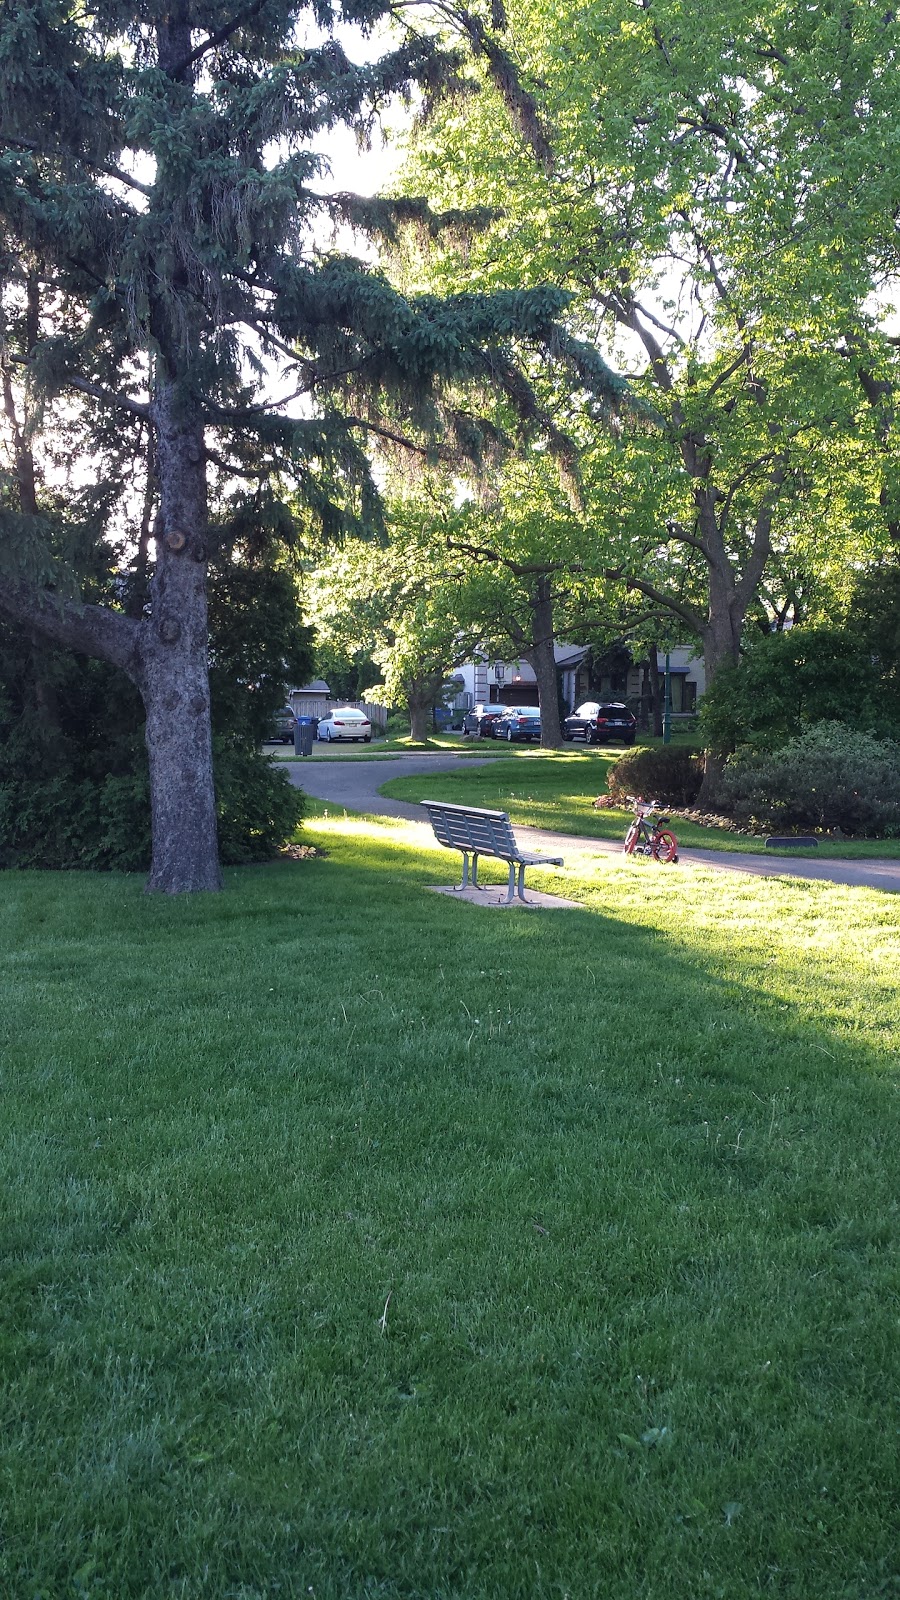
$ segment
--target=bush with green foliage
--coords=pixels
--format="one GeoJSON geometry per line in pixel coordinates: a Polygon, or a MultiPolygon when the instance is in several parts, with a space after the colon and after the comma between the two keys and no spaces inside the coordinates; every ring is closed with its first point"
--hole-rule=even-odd
{"type": "Polygon", "coordinates": [[[656,799],[670,805],[690,806],[697,799],[703,779],[703,761],[696,751],[684,746],[639,747],[629,750],[610,770],[607,782],[608,794],[621,802],[634,795],[656,799]]]}
{"type": "Polygon", "coordinates": [[[884,565],[861,578],[847,619],[840,625],[804,625],[751,640],[739,665],[719,670],[702,701],[700,718],[703,743],[716,754],[725,755],[744,747],[754,750],[777,748],[809,726],[820,721],[844,722],[889,738],[900,738],[900,568],[884,565]]]}
{"type": "Polygon", "coordinates": [[[719,786],[719,802],[738,819],[761,831],[789,832],[800,829],[840,830],[844,834],[875,838],[900,835],[900,743],[879,739],[836,722],[820,722],[773,752],[745,751],[728,763],[719,786]]]}
{"type": "MultiPolygon", "coordinates": [[[[130,680],[107,663],[38,646],[21,631],[0,625],[0,867],[65,868],[136,871],[149,867],[151,850],[149,774],[143,734],[144,714],[140,695],[130,680]]],[[[300,624],[294,585],[288,574],[267,562],[235,561],[225,552],[210,567],[210,681],[219,847],[222,864],[233,865],[269,859],[292,834],[303,814],[303,796],[259,749],[289,678],[303,681],[312,668],[309,630],[300,624]]]]}

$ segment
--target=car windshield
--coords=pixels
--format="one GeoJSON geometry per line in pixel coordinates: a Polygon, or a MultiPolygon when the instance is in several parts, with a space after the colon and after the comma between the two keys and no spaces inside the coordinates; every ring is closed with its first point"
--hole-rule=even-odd
{"type": "Polygon", "coordinates": [[[363,713],[351,708],[346,709],[339,709],[332,713],[334,718],[339,718],[343,720],[357,720],[364,721],[368,720],[363,713]]]}
{"type": "Polygon", "coordinates": [[[610,719],[630,719],[631,715],[624,706],[615,704],[600,706],[597,713],[610,719]]]}
{"type": "Polygon", "coordinates": [[[539,709],[535,707],[511,707],[503,714],[523,718],[539,718],[539,709]]]}
{"type": "Polygon", "coordinates": [[[592,702],[588,702],[579,707],[573,715],[583,718],[592,717],[597,715],[601,709],[598,703],[592,702]]]}

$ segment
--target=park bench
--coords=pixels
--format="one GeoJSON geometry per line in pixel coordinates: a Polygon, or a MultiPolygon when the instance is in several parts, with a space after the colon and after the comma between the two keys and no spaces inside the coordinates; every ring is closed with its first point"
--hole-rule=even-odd
{"type": "Polygon", "coordinates": [[[463,890],[469,887],[482,890],[477,878],[479,856],[492,857],[506,861],[509,867],[508,893],[503,904],[512,904],[516,897],[528,905],[524,892],[525,867],[541,865],[563,865],[563,858],[523,852],[516,841],[508,815],[499,811],[426,800],[421,803],[428,812],[436,838],[447,848],[459,850],[463,857],[462,883],[456,888],[463,890]],[[470,855],[472,859],[471,876],[469,870],[470,855]]]}

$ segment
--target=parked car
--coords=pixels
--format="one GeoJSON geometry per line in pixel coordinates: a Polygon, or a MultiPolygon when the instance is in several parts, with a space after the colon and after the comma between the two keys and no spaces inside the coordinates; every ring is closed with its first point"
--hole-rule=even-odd
{"type": "Polygon", "coordinates": [[[540,740],[541,730],[541,721],[539,708],[531,706],[506,707],[502,716],[494,721],[491,728],[492,736],[496,739],[505,739],[509,742],[520,740],[540,740]]]}
{"type": "Polygon", "coordinates": [[[463,719],[462,730],[464,735],[474,734],[480,737],[490,737],[493,722],[502,715],[507,708],[503,705],[497,704],[476,703],[463,719]]]}
{"type": "Polygon", "coordinates": [[[587,743],[599,743],[619,741],[627,745],[634,745],[637,726],[636,719],[623,703],[608,703],[586,702],[564,721],[563,738],[568,741],[581,737],[587,743]]]}
{"type": "Polygon", "coordinates": [[[296,719],[293,710],[289,707],[282,707],[273,715],[271,730],[266,742],[279,742],[287,744],[293,744],[296,719]]]}
{"type": "Polygon", "coordinates": [[[319,720],[317,737],[320,741],[329,742],[336,740],[345,740],[370,742],[372,737],[372,726],[365,713],[355,708],[340,707],[334,709],[325,717],[319,720]]]}

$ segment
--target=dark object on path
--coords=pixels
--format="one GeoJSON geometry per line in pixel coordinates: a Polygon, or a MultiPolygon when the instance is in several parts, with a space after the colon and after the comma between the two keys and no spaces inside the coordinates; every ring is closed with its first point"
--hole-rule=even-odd
{"type": "Polygon", "coordinates": [[[506,861],[509,866],[508,892],[504,904],[512,904],[515,897],[528,905],[524,892],[525,867],[532,865],[563,865],[563,858],[522,852],[516,840],[507,814],[497,811],[426,800],[421,803],[428,812],[435,835],[443,846],[461,851],[463,858],[463,875],[459,890],[465,890],[469,884],[476,889],[482,888],[477,879],[478,858],[481,854],[506,861]],[[469,875],[469,855],[472,859],[471,879],[469,875]]]}
{"type": "Polygon", "coordinates": [[[812,836],[801,836],[774,836],[766,838],[765,843],[767,848],[818,848],[818,839],[812,836]]]}

